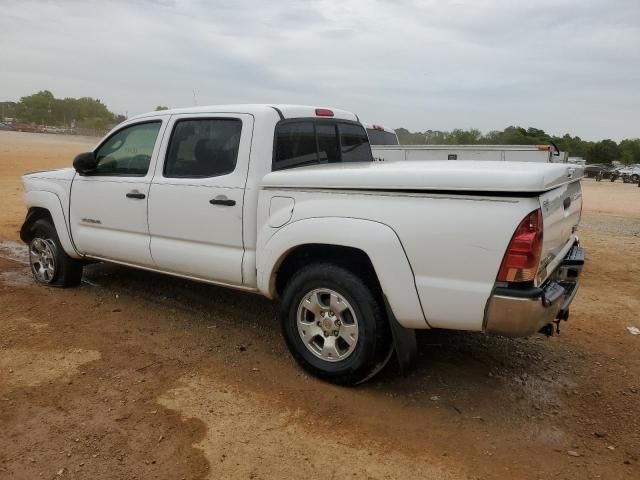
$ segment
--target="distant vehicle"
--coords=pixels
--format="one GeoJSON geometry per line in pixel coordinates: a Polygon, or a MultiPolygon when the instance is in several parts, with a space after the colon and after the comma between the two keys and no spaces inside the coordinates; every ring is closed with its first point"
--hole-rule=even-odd
{"type": "Polygon", "coordinates": [[[400,145],[396,134],[394,130],[375,124],[364,124],[369,140],[370,146],[385,145],[400,145]]]}
{"type": "Polygon", "coordinates": [[[12,127],[9,125],[4,123],[0,123],[0,130],[12,130],[12,127]]]}
{"type": "Polygon", "coordinates": [[[586,161],[584,158],[580,157],[568,157],[567,161],[568,163],[572,163],[580,165],[586,165],[586,161]]]}
{"type": "Polygon", "coordinates": [[[557,150],[549,145],[376,145],[372,145],[372,152],[375,159],[379,161],[396,161],[419,160],[433,161],[440,160],[450,160],[497,161],[533,162],[544,163],[566,163],[566,153],[557,150]]]}
{"type": "Polygon", "coordinates": [[[615,171],[615,169],[608,165],[602,164],[590,164],[585,166],[584,173],[587,178],[600,178],[609,179],[615,171]]]}
{"type": "Polygon", "coordinates": [[[622,179],[624,183],[636,183],[640,182],[640,165],[630,165],[617,170],[618,174],[622,179]]]}
{"type": "Polygon", "coordinates": [[[37,132],[38,128],[30,124],[22,123],[15,123],[12,125],[12,129],[19,132],[27,132],[32,133],[37,132]]]}
{"type": "Polygon", "coordinates": [[[430,160],[464,160],[487,161],[509,161],[555,163],[567,163],[567,153],[559,151],[555,146],[547,145],[400,145],[395,131],[377,124],[364,124],[375,161],[430,160]]]}

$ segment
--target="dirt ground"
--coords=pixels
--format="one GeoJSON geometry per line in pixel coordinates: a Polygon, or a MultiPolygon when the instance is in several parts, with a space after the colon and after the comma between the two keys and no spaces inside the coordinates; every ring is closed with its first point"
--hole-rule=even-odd
{"type": "Polygon", "coordinates": [[[0,478],[14,479],[136,479],[264,479],[268,478],[459,479],[640,479],[640,335],[632,335],[625,327],[640,325],[640,188],[619,183],[584,181],[584,207],[581,237],[589,255],[578,296],[560,336],[522,339],[490,338],[481,334],[428,331],[419,334],[420,354],[415,372],[403,379],[393,364],[371,382],[356,388],[339,388],[306,376],[292,361],[280,337],[273,304],[260,297],[112,265],[96,264],[86,267],[83,286],[68,290],[39,288],[31,280],[17,232],[24,217],[19,176],[26,171],[70,165],[74,154],[90,149],[95,140],[0,131],[0,478]]]}

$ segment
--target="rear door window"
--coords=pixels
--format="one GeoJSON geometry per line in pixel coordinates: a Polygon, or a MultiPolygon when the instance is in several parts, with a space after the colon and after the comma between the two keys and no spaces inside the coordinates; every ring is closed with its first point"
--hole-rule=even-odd
{"type": "Polygon", "coordinates": [[[225,175],[233,172],[236,165],[243,121],[236,119],[188,119],[177,121],[172,133],[165,162],[163,175],[167,178],[205,178],[225,175]]]}

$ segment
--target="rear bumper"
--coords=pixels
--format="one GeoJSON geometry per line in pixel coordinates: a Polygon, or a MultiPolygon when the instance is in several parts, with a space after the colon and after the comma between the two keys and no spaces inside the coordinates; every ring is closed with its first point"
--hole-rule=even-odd
{"type": "Polygon", "coordinates": [[[508,287],[496,287],[487,304],[484,322],[484,331],[489,334],[513,337],[525,337],[537,332],[557,319],[567,320],[570,305],[575,297],[578,287],[578,278],[584,264],[584,250],[576,242],[554,272],[542,286],[523,289],[508,287]]]}

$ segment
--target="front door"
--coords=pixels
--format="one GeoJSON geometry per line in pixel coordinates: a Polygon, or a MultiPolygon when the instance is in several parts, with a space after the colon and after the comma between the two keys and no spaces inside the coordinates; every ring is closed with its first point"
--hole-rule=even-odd
{"type": "Polygon", "coordinates": [[[244,252],[242,224],[244,193],[249,161],[253,124],[253,116],[244,114],[193,114],[172,116],[161,150],[161,159],[150,187],[149,204],[149,228],[151,239],[151,253],[158,267],[163,270],[196,278],[236,286],[242,285],[242,261],[244,252]]]}
{"type": "Polygon", "coordinates": [[[159,144],[163,121],[159,119],[125,126],[106,139],[94,152],[98,161],[97,169],[90,174],[76,176],[73,181],[71,191],[70,223],[72,236],[78,250],[87,255],[142,266],[154,266],[149,247],[150,240],[147,219],[148,195],[159,144]]]}

